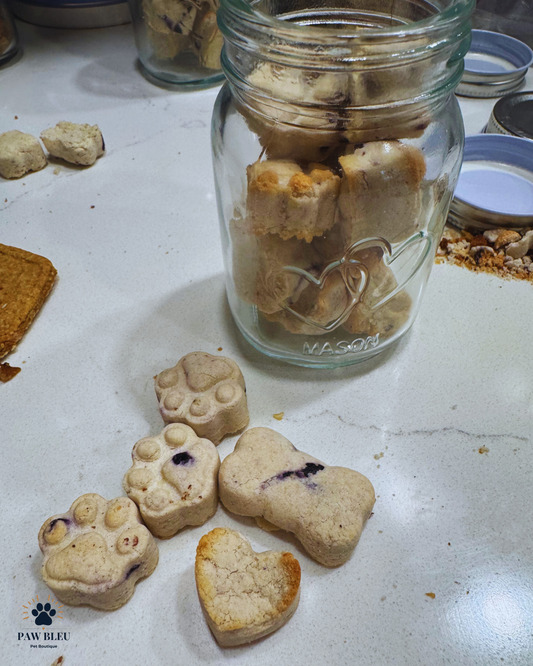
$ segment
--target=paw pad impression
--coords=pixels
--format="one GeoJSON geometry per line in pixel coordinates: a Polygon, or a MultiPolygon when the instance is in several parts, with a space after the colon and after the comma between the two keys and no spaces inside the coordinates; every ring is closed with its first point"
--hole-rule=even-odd
{"type": "Polygon", "coordinates": [[[142,517],[152,534],[160,538],[170,538],[186,525],[202,525],[216,512],[218,503],[217,480],[220,463],[219,455],[212,441],[199,438],[189,426],[182,424],[171,424],[163,429],[159,435],[152,437],[146,437],[137,442],[132,452],[133,464],[124,477],[123,487],[127,495],[139,506],[142,517]]]}
{"type": "Polygon", "coordinates": [[[42,526],[39,533],[39,545],[44,557],[42,572],[44,582],[56,595],[59,600],[71,605],[87,605],[106,610],[113,610],[125,604],[133,594],[136,582],[152,573],[158,562],[158,550],[154,538],[142,523],[135,503],[126,497],[121,497],[108,501],[96,494],[87,494],[78,498],[72,505],[67,513],[49,518],[42,526]]]}
{"type": "Polygon", "coordinates": [[[311,556],[324,566],[337,566],[347,561],[358,542],[365,522],[372,510],[375,500],[374,488],[368,479],[360,473],[345,467],[331,467],[311,456],[298,450],[282,435],[268,428],[252,428],[244,433],[237,442],[234,452],[224,459],[219,472],[220,499],[228,510],[239,515],[259,517],[284,530],[294,533],[311,556]]]}
{"type": "Polygon", "coordinates": [[[299,601],[301,572],[299,563],[290,553],[270,551],[259,553],[254,552],[248,540],[239,532],[226,528],[216,528],[202,537],[197,548],[195,571],[198,594],[209,626],[219,644],[223,646],[234,646],[251,642],[280,628],[295,612],[299,601]]]}
{"type": "Polygon", "coordinates": [[[161,414],[165,423],[184,423],[193,428],[198,436],[207,438],[215,444],[219,443],[225,435],[237,432],[245,427],[249,421],[244,379],[238,365],[229,358],[213,356],[202,352],[192,352],[181,359],[176,366],[163,371],[155,378],[155,388],[161,414]]]}

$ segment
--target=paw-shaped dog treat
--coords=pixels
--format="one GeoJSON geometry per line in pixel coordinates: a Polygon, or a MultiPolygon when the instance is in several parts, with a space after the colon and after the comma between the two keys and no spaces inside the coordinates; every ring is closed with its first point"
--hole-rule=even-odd
{"type": "Polygon", "coordinates": [[[155,388],[161,414],[165,423],[184,423],[192,427],[198,436],[206,438],[218,445],[225,435],[237,432],[245,427],[249,421],[244,379],[238,365],[229,358],[213,356],[202,352],[193,352],[183,357],[176,366],[163,371],[155,378],[155,388]]]}
{"type": "Polygon", "coordinates": [[[206,439],[200,439],[191,428],[183,424],[170,424],[157,436],[144,438],[137,442],[132,452],[133,464],[124,477],[123,486],[126,493],[139,507],[143,519],[153,535],[159,538],[170,538],[186,525],[202,525],[217,511],[218,499],[217,487],[220,459],[214,444],[206,439]]]}
{"type": "Polygon", "coordinates": [[[298,450],[282,435],[268,428],[254,428],[245,432],[237,442],[234,452],[225,458],[220,468],[219,481],[220,498],[228,510],[239,515],[264,518],[270,523],[295,534],[312,557],[325,566],[336,566],[344,563],[350,556],[360,537],[365,520],[369,517],[375,501],[374,487],[365,476],[348,468],[328,466],[315,458],[298,450]]]}
{"type": "Polygon", "coordinates": [[[39,545],[44,557],[42,572],[44,582],[62,602],[72,605],[88,605],[105,610],[114,610],[125,604],[133,594],[136,582],[152,573],[158,562],[158,548],[148,529],[142,524],[136,504],[125,496],[108,501],[96,494],[86,494],[76,500],[67,513],[50,518],[42,526],[39,533],[39,545]]]}
{"type": "Polygon", "coordinates": [[[271,633],[279,628],[294,614],[299,602],[301,572],[299,563],[290,553],[270,551],[259,553],[253,551],[247,539],[238,532],[227,528],[216,528],[201,538],[197,550],[195,568],[196,584],[201,604],[209,626],[219,644],[223,646],[234,646],[247,643],[271,633]]]}

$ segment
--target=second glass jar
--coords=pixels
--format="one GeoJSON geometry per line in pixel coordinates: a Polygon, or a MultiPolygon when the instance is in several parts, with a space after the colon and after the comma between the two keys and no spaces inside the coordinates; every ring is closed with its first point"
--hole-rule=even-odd
{"type": "Polygon", "coordinates": [[[228,80],[218,97],[213,118],[213,155],[229,303],[238,327],[251,344],[268,355],[304,366],[327,367],[356,363],[384,350],[407,331],[415,319],[441,235],[461,163],[464,136],[462,118],[453,92],[460,79],[469,42],[471,0],[446,0],[433,4],[408,0],[391,4],[393,14],[372,0],[337,0],[330,9],[319,0],[294,4],[295,10],[288,14],[283,0],[258,1],[222,0],[218,18],[225,40],[222,63],[228,80]]]}

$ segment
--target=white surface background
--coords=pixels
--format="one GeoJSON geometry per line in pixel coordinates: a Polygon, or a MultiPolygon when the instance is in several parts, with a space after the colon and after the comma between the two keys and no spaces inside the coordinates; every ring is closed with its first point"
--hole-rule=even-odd
{"type": "MultiPolygon", "coordinates": [[[[171,93],[148,84],[136,68],[131,26],[72,33],[20,25],[25,55],[0,70],[0,132],[17,128],[35,135],[62,119],[99,124],[106,140],[107,155],[87,171],[63,165],[55,176],[54,165],[16,181],[0,181],[0,242],[42,254],[55,264],[59,278],[46,304],[14,354],[6,359],[23,370],[12,382],[0,386],[1,508],[0,654],[3,665],[48,665],[62,653],[67,666],[246,664],[476,665],[533,664],[533,570],[531,550],[533,483],[531,455],[533,290],[531,284],[511,282],[445,265],[435,266],[418,320],[409,335],[392,351],[363,366],[331,371],[301,369],[268,360],[251,349],[239,336],[226,306],[210,154],[209,123],[216,92],[171,93]],[[70,632],[70,641],[58,649],[32,649],[16,635],[24,626],[22,603],[49,594],[40,577],[39,527],[49,516],[65,512],[79,495],[94,491],[109,499],[122,494],[121,482],[135,441],[162,428],[151,378],[193,349],[216,354],[219,347],[240,364],[248,387],[251,426],[275,427],[299,448],[331,464],[350,466],[370,477],[379,498],[352,559],[333,571],[314,563],[292,538],[264,532],[250,520],[230,516],[221,506],[211,522],[160,543],[160,565],[124,608],[110,614],[87,608],[66,608],[64,620],[54,622],[53,629],[70,632]],[[256,550],[290,549],[302,565],[302,596],[297,614],[278,633],[247,647],[221,650],[213,639],[202,616],[195,589],[193,569],[196,542],[211,528],[225,525],[242,530],[256,550]],[[281,423],[271,416],[284,411],[281,423]]],[[[468,132],[482,130],[494,101],[461,100],[468,132]]],[[[236,438],[226,439],[218,448],[222,458],[232,451],[236,438]]]]}

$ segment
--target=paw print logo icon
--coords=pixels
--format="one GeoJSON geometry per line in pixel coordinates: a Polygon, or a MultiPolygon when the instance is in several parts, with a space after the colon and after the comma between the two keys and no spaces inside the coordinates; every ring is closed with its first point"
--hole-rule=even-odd
{"type": "Polygon", "coordinates": [[[43,608],[43,604],[38,603],[36,608],[32,609],[32,614],[35,618],[35,625],[45,625],[50,626],[52,623],[52,617],[56,615],[56,610],[51,607],[50,603],[46,603],[43,608]]]}
{"type": "Polygon", "coordinates": [[[39,601],[39,598],[36,594],[36,598],[25,604],[23,604],[23,619],[32,619],[37,626],[41,626],[43,629],[47,626],[51,626],[54,618],[62,618],[62,605],[55,608],[54,607],[57,603],[56,599],[51,599],[51,595],[48,595],[48,599],[44,604],[39,601]]]}

